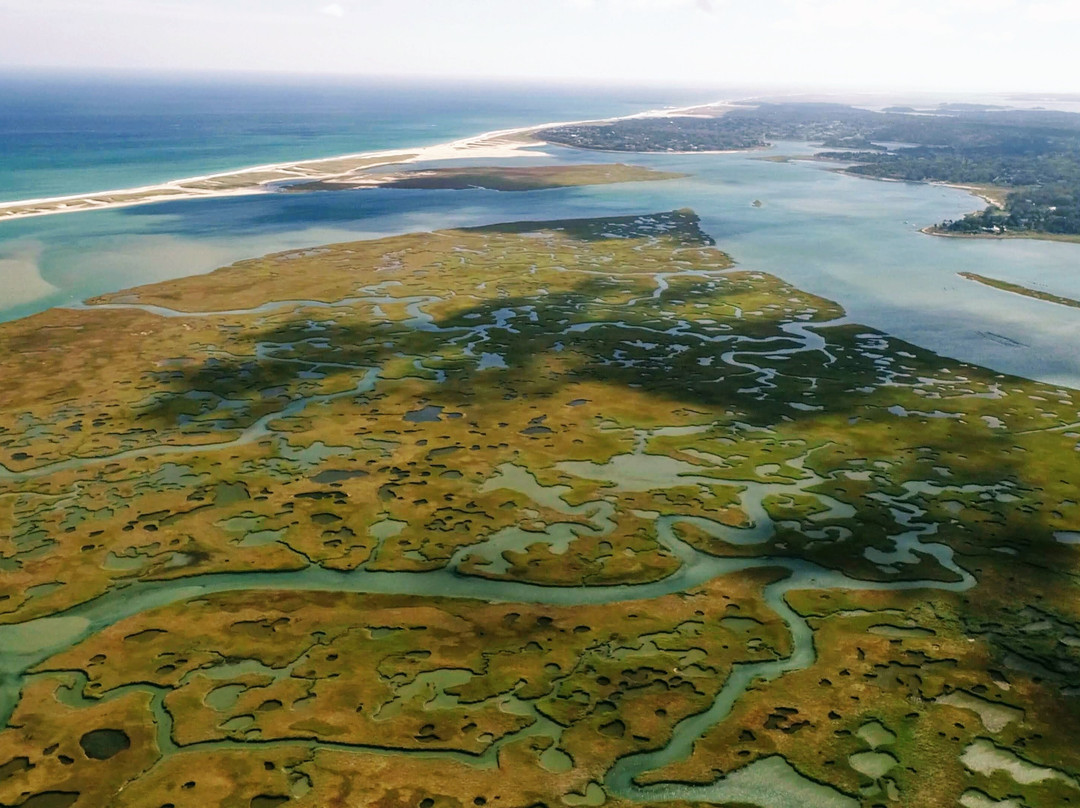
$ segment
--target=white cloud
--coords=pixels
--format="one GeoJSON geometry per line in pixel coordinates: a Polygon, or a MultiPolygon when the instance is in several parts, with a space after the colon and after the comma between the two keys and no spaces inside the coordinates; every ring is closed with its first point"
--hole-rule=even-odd
{"type": "Polygon", "coordinates": [[[365,0],[131,0],[0,0],[0,66],[18,70],[37,65],[79,68],[255,70],[371,74],[488,76],[659,82],[734,87],[847,87],[900,89],[1077,92],[1080,88],[1075,52],[1080,36],[1080,0],[365,0]],[[350,45],[355,32],[347,22],[362,12],[371,30],[391,29],[406,15],[412,47],[403,49],[395,37],[371,37],[360,50],[350,45]],[[1008,50],[1009,70],[997,70],[1003,48],[1008,50]]]}
{"type": "Polygon", "coordinates": [[[1080,4],[1075,0],[1045,0],[1047,1],[1032,3],[1024,9],[1029,17],[1039,22],[1048,23],[1073,22],[1080,21],[1080,4]]]}
{"type": "Polygon", "coordinates": [[[716,0],[566,0],[570,5],[587,8],[616,8],[642,10],[659,10],[695,7],[703,11],[711,13],[716,5],[716,0]]]}

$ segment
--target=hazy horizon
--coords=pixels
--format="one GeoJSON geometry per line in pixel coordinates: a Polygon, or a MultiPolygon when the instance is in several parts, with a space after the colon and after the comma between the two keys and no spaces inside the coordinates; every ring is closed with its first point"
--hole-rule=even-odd
{"type": "Polygon", "coordinates": [[[1077,93],[1080,87],[1071,52],[1080,32],[1080,4],[1070,0],[884,0],[871,4],[849,0],[765,0],[751,7],[731,0],[551,0],[542,4],[513,0],[461,0],[451,3],[428,0],[223,0],[101,0],[92,4],[76,0],[0,0],[0,71],[42,70],[329,76],[374,78],[639,83],[686,87],[751,87],[763,91],[790,90],[955,93],[1077,93]]]}

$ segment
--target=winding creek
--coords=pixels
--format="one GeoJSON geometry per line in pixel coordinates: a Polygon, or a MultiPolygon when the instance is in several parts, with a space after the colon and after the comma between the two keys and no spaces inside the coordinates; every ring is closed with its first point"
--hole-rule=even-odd
{"type": "MultiPolygon", "coordinates": [[[[954,562],[950,547],[928,541],[937,529],[909,499],[916,493],[936,495],[955,490],[944,485],[913,488],[888,503],[898,527],[894,552],[874,559],[884,565],[908,557],[913,549],[933,555],[957,580],[867,581],[797,559],[780,556],[722,558],[700,551],[678,537],[677,526],[688,523],[725,542],[745,546],[760,544],[774,536],[775,526],[761,503],[770,494],[801,492],[824,481],[804,466],[806,456],[790,461],[791,483],[737,482],[740,504],[751,522],[736,528],[702,517],[658,515],[655,520],[659,543],[680,562],[676,572],[660,580],[634,585],[557,587],[465,575],[459,568],[467,556],[480,556],[491,573],[505,572],[501,552],[539,541],[540,534],[511,529],[457,552],[445,568],[427,572],[337,571],[313,565],[298,571],[206,574],[171,580],[147,580],[118,585],[101,596],[56,615],[0,627],[0,725],[9,721],[25,684],[40,675],[28,672],[54,655],[123,620],[146,611],[198,597],[236,591],[300,590],[404,595],[572,606],[652,599],[692,589],[722,575],[767,567],[787,572],[784,578],[765,587],[764,600],[791,632],[792,654],[782,659],[736,664],[709,709],[678,722],[668,743],[658,750],[623,757],[607,772],[603,785],[610,795],[645,802],[676,800],[747,801],[773,808],[796,808],[809,802],[827,808],[858,805],[854,799],[803,777],[780,757],[765,758],[709,785],[670,783],[640,786],[636,777],[689,756],[697,739],[727,716],[750,684],[809,667],[816,659],[813,632],[806,620],[788,606],[785,595],[794,590],[850,589],[865,590],[931,589],[961,591],[976,583],[970,574],[954,562]]],[[[165,756],[189,751],[290,744],[375,753],[450,759],[473,766],[492,767],[504,744],[523,735],[548,735],[557,742],[561,729],[511,693],[502,707],[537,719],[525,729],[497,740],[479,755],[456,752],[411,751],[306,740],[221,740],[180,748],[172,737],[172,718],[164,706],[165,688],[133,683],[103,696],[112,699],[137,690],[151,693],[159,747],[165,756]]],[[[665,432],[661,428],[639,432],[633,452],[614,457],[607,463],[563,462],[558,469],[585,479],[609,481],[623,489],[641,491],[694,482],[731,482],[701,474],[720,459],[698,452],[704,466],[646,454],[647,438],[665,432]]],[[[545,538],[555,552],[582,532],[600,536],[614,529],[612,504],[601,500],[570,507],[561,497],[566,487],[541,485],[527,470],[507,463],[494,471],[484,489],[511,488],[552,510],[586,520],[549,525],[545,538]]],[[[321,403],[374,388],[379,369],[344,366],[363,373],[362,381],[345,392],[295,399],[280,412],[262,417],[231,441],[201,446],[161,445],[103,457],[75,458],[19,473],[0,468],[1,480],[16,482],[132,456],[219,451],[274,434],[273,421],[321,403]]],[[[769,387],[776,371],[754,363],[753,356],[789,355],[806,351],[827,353],[825,340],[813,329],[834,323],[790,323],[784,326],[786,337],[758,340],[724,336],[713,339],[733,342],[720,361],[751,372],[761,387],[769,387]]],[[[284,301],[227,314],[259,314],[287,307],[330,307],[358,302],[407,303],[410,328],[440,329],[422,309],[436,298],[383,298],[373,289],[370,296],[332,303],[284,301]]],[[[67,678],[57,697],[73,707],[91,703],[82,693],[87,677],[78,671],[47,674],[67,678]]],[[[498,322],[451,329],[456,340],[482,344],[487,328],[510,328],[513,313],[501,313],[498,322]]],[[[852,507],[816,493],[825,508],[816,518],[851,517],[852,507]]],[[[160,316],[212,316],[224,312],[181,312],[150,306],[115,304],[111,308],[138,308],[160,316]]],[[[320,366],[318,361],[278,358],[276,352],[292,346],[264,344],[258,348],[260,358],[320,366]]],[[[677,327],[664,333],[694,338],[677,327]]],[[[667,282],[662,272],[655,277],[659,289],[667,282]]]]}

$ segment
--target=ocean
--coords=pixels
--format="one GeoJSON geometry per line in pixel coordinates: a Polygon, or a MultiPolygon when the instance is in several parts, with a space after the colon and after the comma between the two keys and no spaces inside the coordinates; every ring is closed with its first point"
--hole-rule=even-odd
{"type": "Polygon", "coordinates": [[[661,107],[703,102],[701,91],[493,83],[259,76],[127,77],[122,75],[33,73],[24,75],[0,74],[0,200],[7,201],[126,188],[250,166],[409,146],[430,145],[492,130],[552,121],[625,115],[661,107]]]}

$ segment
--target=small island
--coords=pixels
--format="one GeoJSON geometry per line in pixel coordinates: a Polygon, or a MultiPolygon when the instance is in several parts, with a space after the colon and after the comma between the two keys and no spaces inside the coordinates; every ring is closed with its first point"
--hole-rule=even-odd
{"type": "Polygon", "coordinates": [[[979,283],[999,290],[1043,301],[1075,308],[1080,308],[1080,301],[1075,299],[1038,290],[1018,284],[970,272],[961,272],[957,274],[964,279],[979,283]]]}

